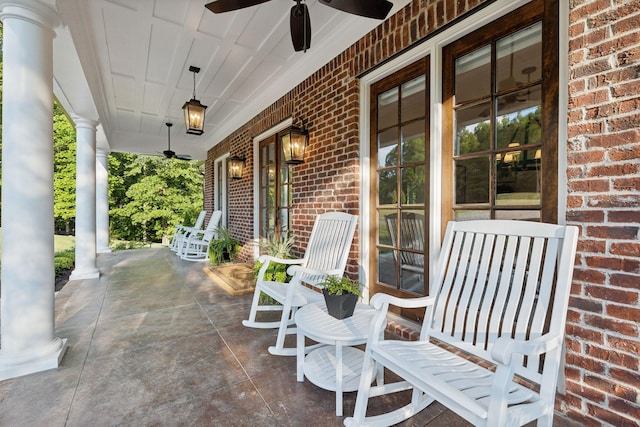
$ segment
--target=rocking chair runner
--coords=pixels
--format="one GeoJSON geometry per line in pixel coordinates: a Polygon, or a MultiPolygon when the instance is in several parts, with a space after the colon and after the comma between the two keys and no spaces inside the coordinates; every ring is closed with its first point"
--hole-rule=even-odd
{"type": "Polygon", "coordinates": [[[177,254],[181,259],[189,261],[199,261],[208,259],[208,250],[209,244],[214,237],[216,237],[218,227],[220,223],[222,215],[222,212],[218,210],[213,212],[205,229],[191,233],[185,238],[182,245],[177,254]]]}
{"type": "Polygon", "coordinates": [[[370,329],[353,417],[345,419],[345,426],[364,425],[386,426],[398,423],[414,415],[436,400],[476,426],[520,426],[537,419],[539,425],[551,427],[577,240],[577,228],[521,221],[482,220],[449,223],[432,283],[433,296],[418,298],[402,299],[381,293],[374,296],[370,302],[378,311],[370,329]],[[411,308],[427,307],[419,341],[405,341],[381,338],[389,305],[411,308]],[[410,404],[382,415],[365,417],[369,398],[409,389],[413,389],[410,404]],[[373,374],[381,366],[393,371],[402,381],[372,386],[373,374]],[[516,379],[516,375],[533,386],[529,388],[516,379]],[[433,342],[432,338],[444,343],[446,347],[433,342]],[[487,362],[496,370],[486,369],[487,362]]]}
{"type": "Polygon", "coordinates": [[[177,252],[181,248],[185,238],[191,233],[201,230],[202,226],[203,226],[206,214],[206,210],[202,210],[199,214],[195,223],[193,227],[186,226],[181,224],[176,225],[175,232],[170,244],[170,251],[177,252]]]}
{"type": "Polygon", "coordinates": [[[268,348],[270,354],[296,356],[296,348],[284,348],[285,336],[296,332],[293,319],[298,308],[310,302],[321,300],[323,297],[317,285],[328,275],[343,276],[356,227],[357,216],[338,212],[330,212],[317,216],[303,259],[281,259],[264,255],[257,260],[263,263],[257,278],[249,319],[243,321],[243,326],[258,328],[278,328],[277,344],[268,348]],[[289,284],[265,280],[264,276],[270,262],[292,265],[286,270],[293,277],[289,284]],[[281,311],[281,321],[268,322],[256,321],[256,314],[260,311],[281,311]],[[259,305],[261,291],[283,305],[259,305]]]}

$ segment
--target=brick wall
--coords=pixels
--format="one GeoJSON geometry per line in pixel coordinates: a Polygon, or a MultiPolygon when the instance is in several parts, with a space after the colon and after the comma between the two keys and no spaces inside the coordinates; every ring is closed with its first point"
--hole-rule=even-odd
{"type": "MultiPolygon", "coordinates": [[[[567,343],[567,394],[559,400],[558,409],[581,425],[636,425],[639,419],[640,347],[638,336],[640,273],[640,210],[640,119],[638,95],[640,91],[640,0],[560,0],[570,2],[569,98],[568,187],[567,209],[567,222],[581,227],[572,300],[570,304],[567,343]]],[[[246,155],[247,163],[243,179],[231,183],[230,198],[231,222],[234,234],[245,243],[253,237],[253,160],[252,138],[289,117],[309,119],[310,144],[304,164],[294,168],[293,226],[301,248],[305,245],[316,215],[329,210],[342,210],[359,214],[358,125],[359,116],[357,76],[466,12],[490,0],[415,0],[411,4],[341,54],[226,139],[231,154],[246,155]]],[[[357,235],[347,270],[355,274],[359,239],[357,235]]],[[[242,258],[251,259],[251,246],[246,244],[242,258]]],[[[219,154],[215,147],[209,154],[208,166],[219,154]]]]}
{"type": "MultiPolygon", "coordinates": [[[[225,139],[230,148],[230,154],[246,155],[247,161],[242,180],[231,181],[229,196],[231,233],[245,243],[240,259],[251,260],[253,248],[250,241],[253,237],[253,157],[252,138],[288,118],[306,119],[310,134],[310,141],[304,165],[294,167],[293,227],[298,243],[294,251],[300,254],[308,239],[316,216],[327,211],[338,210],[359,215],[359,142],[358,138],[359,100],[357,75],[371,68],[467,11],[481,4],[482,0],[451,1],[437,0],[422,0],[413,2],[324,66],[310,77],[225,139]]],[[[359,237],[356,232],[347,270],[352,275],[358,272],[357,264],[359,237]]],[[[213,159],[221,154],[215,146],[208,154],[207,165],[213,165],[213,159]]]]}
{"type": "Polygon", "coordinates": [[[581,232],[569,318],[567,346],[567,393],[565,405],[568,416],[585,425],[637,425],[640,415],[639,369],[640,365],[640,242],[640,99],[640,1],[597,0],[579,1],[570,2],[569,107],[568,176],[567,222],[580,226],[581,232]]]}

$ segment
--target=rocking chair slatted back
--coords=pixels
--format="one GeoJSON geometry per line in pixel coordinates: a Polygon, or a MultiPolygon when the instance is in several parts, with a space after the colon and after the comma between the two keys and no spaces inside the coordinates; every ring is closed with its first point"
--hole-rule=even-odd
{"type": "MultiPolygon", "coordinates": [[[[302,266],[311,270],[326,272],[343,272],[346,266],[357,222],[352,215],[341,212],[329,212],[319,216],[314,225],[305,254],[302,266]]],[[[314,276],[302,274],[298,277],[306,283],[313,285],[325,279],[325,275],[314,276]]]]}
{"type": "MultiPolygon", "coordinates": [[[[565,324],[567,302],[570,288],[566,286],[555,295],[556,290],[553,286],[556,276],[569,274],[563,267],[569,254],[558,254],[559,243],[564,237],[564,228],[552,225],[535,223],[529,228],[526,223],[507,221],[497,221],[485,222],[481,233],[473,221],[448,224],[455,229],[447,233],[440,258],[439,275],[433,282],[440,285],[435,291],[435,300],[430,321],[423,323],[423,337],[431,336],[445,342],[455,342],[455,346],[490,362],[492,346],[499,337],[504,336],[519,339],[535,339],[550,330],[557,330],[565,324]]],[[[523,362],[517,373],[534,382],[540,383],[540,358],[531,358],[523,362]]]]}

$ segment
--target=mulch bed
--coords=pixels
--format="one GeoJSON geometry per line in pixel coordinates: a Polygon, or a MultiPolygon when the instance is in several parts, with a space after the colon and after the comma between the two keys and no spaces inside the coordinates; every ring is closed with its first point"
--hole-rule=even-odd
{"type": "Polygon", "coordinates": [[[66,269],[68,270],[64,270],[59,274],[55,277],[55,290],[56,292],[60,290],[66,285],[73,270],[74,269],[66,269]]]}

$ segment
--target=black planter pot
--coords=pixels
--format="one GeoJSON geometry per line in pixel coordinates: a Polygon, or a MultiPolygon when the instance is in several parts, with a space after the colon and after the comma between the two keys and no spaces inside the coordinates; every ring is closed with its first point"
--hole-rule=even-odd
{"type": "Polygon", "coordinates": [[[332,316],[338,319],[344,319],[352,316],[358,299],[358,295],[347,293],[340,295],[330,295],[323,289],[324,298],[329,313],[332,316]]]}

